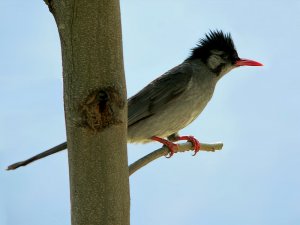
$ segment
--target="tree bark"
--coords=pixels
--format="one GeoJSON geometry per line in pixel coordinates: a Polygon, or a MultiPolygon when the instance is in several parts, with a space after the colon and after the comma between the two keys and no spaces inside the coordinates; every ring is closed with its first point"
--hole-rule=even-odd
{"type": "Polygon", "coordinates": [[[47,0],[46,2],[56,21],[60,36],[62,53],[64,96],[65,113],[68,145],[71,201],[71,209],[72,225],[129,225],[129,180],[126,143],[127,131],[127,102],[123,63],[120,11],[119,0],[47,0]]]}

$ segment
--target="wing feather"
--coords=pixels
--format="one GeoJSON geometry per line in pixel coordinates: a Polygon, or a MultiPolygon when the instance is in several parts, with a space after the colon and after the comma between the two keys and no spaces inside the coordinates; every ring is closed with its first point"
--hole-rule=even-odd
{"type": "Polygon", "coordinates": [[[141,121],[158,113],[163,109],[162,105],[164,105],[177,98],[180,94],[186,90],[191,79],[191,72],[183,71],[181,66],[177,66],[160,77],[156,79],[149,84],[139,92],[128,100],[128,126],[130,126],[141,121]]]}

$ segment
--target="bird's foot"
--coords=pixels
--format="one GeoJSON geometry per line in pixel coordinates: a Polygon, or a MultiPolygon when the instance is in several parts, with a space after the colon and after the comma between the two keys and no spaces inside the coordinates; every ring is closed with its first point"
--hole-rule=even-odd
{"type": "Polygon", "coordinates": [[[186,140],[192,143],[193,144],[194,152],[193,156],[195,156],[200,149],[201,145],[199,141],[193,136],[179,136],[175,138],[178,140],[186,140]]]}
{"type": "Polygon", "coordinates": [[[165,157],[167,158],[171,158],[173,155],[175,151],[176,150],[178,149],[178,145],[173,143],[173,142],[167,140],[162,138],[156,137],[158,136],[153,136],[151,139],[159,142],[166,146],[169,150],[169,155],[165,157]]]}

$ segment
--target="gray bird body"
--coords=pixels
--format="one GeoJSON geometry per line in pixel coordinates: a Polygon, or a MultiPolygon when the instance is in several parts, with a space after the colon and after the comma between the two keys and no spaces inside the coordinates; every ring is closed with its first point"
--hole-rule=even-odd
{"type": "Polygon", "coordinates": [[[213,94],[216,84],[219,79],[199,58],[195,60],[187,60],[175,67],[156,79],[135,95],[128,100],[128,142],[141,142],[143,143],[151,141],[152,136],[166,137],[181,130],[193,121],[203,110],[211,98],[213,94]]]}

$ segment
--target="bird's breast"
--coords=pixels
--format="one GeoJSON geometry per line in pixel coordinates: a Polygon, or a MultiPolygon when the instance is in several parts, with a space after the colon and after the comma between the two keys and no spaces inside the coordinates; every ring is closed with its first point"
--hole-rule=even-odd
{"type": "Polygon", "coordinates": [[[177,132],[190,124],[194,120],[196,119],[203,110],[211,98],[213,94],[216,82],[208,76],[198,77],[199,76],[194,76],[184,91],[170,101],[163,105],[150,116],[143,120],[129,127],[128,132],[128,138],[129,142],[145,142],[149,141],[152,136],[166,137],[172,134],[177,132]]]}

